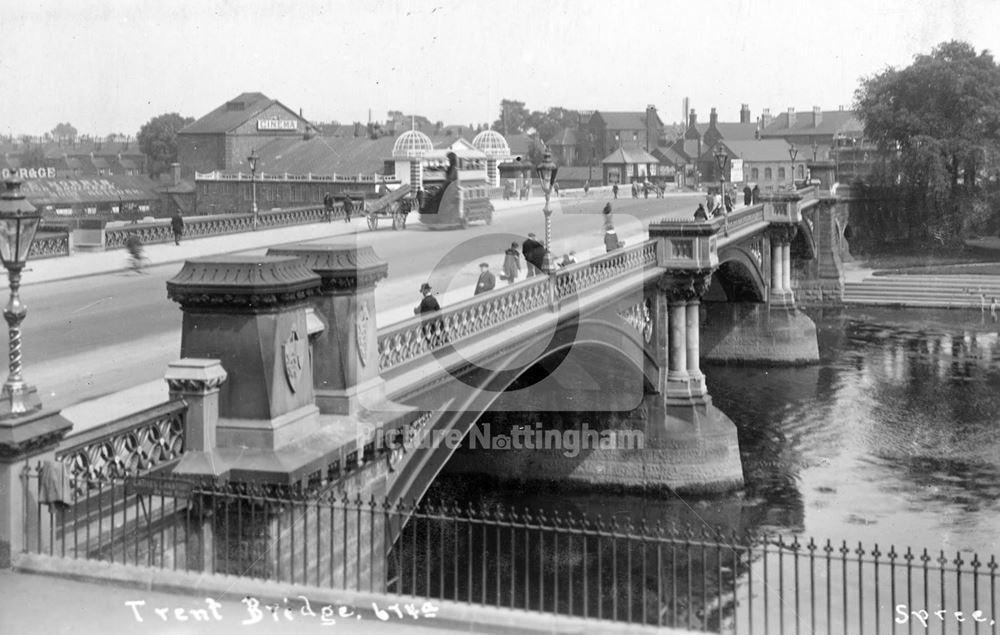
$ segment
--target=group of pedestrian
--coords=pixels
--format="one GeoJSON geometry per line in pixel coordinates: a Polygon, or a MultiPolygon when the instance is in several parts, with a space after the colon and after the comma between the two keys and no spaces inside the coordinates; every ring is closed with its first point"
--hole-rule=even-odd
{"type": "MultiPolygon", "coordinates": [[[[334,207],[334,198],[329,192],[325,192],[323,199],[323,203],[327,222],[332,222],[334,207]]],[[[345,195],[343,206],[345,217],[345,222],[350,223],[354,208],[354,203],[349,195],[345,195]]],[[[380,186],[388,190],[384,183],[380,186]]]]}

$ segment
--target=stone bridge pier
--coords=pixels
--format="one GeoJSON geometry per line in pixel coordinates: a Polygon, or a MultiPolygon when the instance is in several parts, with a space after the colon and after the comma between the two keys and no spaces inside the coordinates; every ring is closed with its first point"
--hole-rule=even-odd
{"type": "Polygon", "coordinates": [[[386,494],[390,470],[380,433],[405,425],[415,417],[412,408],[388,402],[378,370],[377,337],[373,296],[375,283],[386,275],[387,267],[370,249],[350,245],[311,245],[283,248],[263,257],[225,256],[190,260],[168,284],[168,295],[182,306],[183,314],[181,360],[171,365],[166,377],[172,394],[188,401],[187,449],[173,471],[175,476],[242,492],[259,493],[261,497],[226,501],[225,495],[206,497],[193,507],[194,531],[209,550],[202,568],[220,573],[256,572],[266,577],[289,569],[307,553],[319,554],[321,545],[330,545],[318,570],[352,571],[344,584],[380,588],[386,575],[383,559],[358,561],[361,545],[379,552],[385,549],[386,534],[383,515],[367,514],[337,530],[333,518],[312,507],[293,517],[291,509],[266,504],[267,491],[316,496],[332,501],[380,501],[386,494]],[[271,550],[269,543],[305,525],[314,528],[289,550],[271,550]],[[329,536],[340,530],[336,542],[329,536]]]}

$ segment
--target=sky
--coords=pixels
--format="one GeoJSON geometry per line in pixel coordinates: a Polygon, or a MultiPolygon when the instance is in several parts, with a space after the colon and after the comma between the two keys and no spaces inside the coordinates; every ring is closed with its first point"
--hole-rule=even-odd
{"type": "Polygon", "coordinates": [[[637,111],[654,104],[664,122],[682,121],[682,99],[687,96],[703,122],[715,106],[722,121],[738,121],[740,104],[748,104],[755,119],[767,107],[774,115],[791,107],[801,111],[850,107],[859,79],[892,67],[903,67],[944,40],[959,39],[1000,56],[1000,0],[687,0],[543,1],[535,0],[29,0],[8,4],[0,19],[0,134],[41,134],[66,121],[87,134],[135,133],[150,118],[173,111],[196,119],[243,92],[261,92],[317,122],[383,121],[392,109],[453,125],[496,121],[501,99],[521,100],[530,111],[559,107],[584,110],[637,111]]]}

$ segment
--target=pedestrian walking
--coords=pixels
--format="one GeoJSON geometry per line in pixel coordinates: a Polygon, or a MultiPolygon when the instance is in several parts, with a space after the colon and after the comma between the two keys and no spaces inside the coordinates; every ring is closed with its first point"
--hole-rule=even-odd
{"type": "Polygon", "coordinates": [[[632,181],[631,186],[631,190],[633,200],[638,198],[638,187],[635,181],[632,181]]]}
{"type": "Polygon", "coordinates": [[[613,224],[612,219],[613,217],[612,206],[610,202],[607,202],[602,211],[603,221],[603,226],[605,230],[612,227],[613,224]]]}
{"type": "Polygon", "coordinates": [[[616,199],[617,201],[619,191],[619,187],[618,183],[614,183],[612,189],[614,199],[616,199]]]}
{"type": "Polygon", "coordinates": [[[144,250],[142,238],[136,233],[129,233],[125,243],[126,248],[129,254],[130,267],[137,273],[142,273],[144,257],[143,252],[144,250]]]}
{"type": "Polygon", "coordinates": [[[184,226],[184,221],[180,210],[177,210],[171,218],[171,225],[173,236],[175,241],[175,245],[180,245],[180,241],[183,234],[184,226]]]}
{"type": "Polygon", "coordinates": [[[585,197],[590,195],[589,194],[590,184],[590,179],[586,179],[583,188],[585,197]]]}
{"type": "Polygon", "coordinates": [[[694,214],[695,220],[702,221],[708,221],[708,215],[704,207],[700,202],[694,214]]]}
{"type": "Polygon", "coordinates": [[[479,264],[480,270],[480,275],[475,290],[474,295],[478,295],[492,290],[495,288],[496,280],[494,274],[489,269],[489,265],[486,261],[479,264]]]}
{"type": "Polygon", "coordinates": [[[751,196],[752,204],[757,204],[759,201],[760,192],[759,187],[756,183],[752,189],[751,196]]]}
{"type": "Polygon", "coordinates": [[[327,222],[332,222],[334,200],[332,196],[329,192],[325,192],[323,199],[324,209],[327,222]]]}
{"type": "Polygon", "coordinates": [[[644,199],[648,199],[649,191],[649,185],[648,181],[644,181],[642,186],[642,190],[644,199]]]}
{"type": "Polygon", "coordinates": [[[744,201],[744,205],[747,206],[751,205],[752,201],[752,191],[748,183],[743,189],[744,201]]]}
{"type": "Polygon", "coordinates": [[[729,192],[726,192],[724,198],[723,204],[725,209],[726,214],[732,212],[733,208],[733,199],[729,192]]]}
{"type": "Polygon", "coordinates": [[[545,252],[545,248],[541,243],[537,241],[534,233],[529,233],[527,238],[522,244],[522,253],[526,263],[527,273],[527,277],[531,277],[542,270],[545,252]]]}
{"type": "Polygon", "coordinates": [[[991,318],[993,322],[997,322],[998,318],[998,312],[997,314],[998,304],[997,297],[993,297],[990,308],[991,318]]]}
{"type": "Polygon", "coordinates": [[[343,205],[345,214],[345,222],[350,223],[354,207],[353,206],[353,202],[348,194],[345,198],[343,205]]]}
{"type": "Polygon", "coordinates": [[[987,307],[987,299],[985,294],[980,289],[980,298],[981,314],[984,319],[987,307]]]}
{"type": "Polygon", "coordinates": [[[612,226],[605,231],[604,241],[607,253],[624,246],[624,242],[619,239],[616,232],[612,226]]]}
{"type": "Polygon", "coordinates": [[[513,284],[516,280],[519,274],[521,267],[520,258],[520,253],[516,242],[512,242],[510,248],[506,249],[504,261],[502,269],[501,279],[507,280],[509,284],[513,284]]]}
{"type": "Polygon", "coordinates": [[[414,314],[419,315],[440,310],[440,306],[437,300],[432,294],[432,289],[429,283],[423,283],[420,288],[420,292],[422,295],[422,299],[418,306],[414,308],[414,314]]]}

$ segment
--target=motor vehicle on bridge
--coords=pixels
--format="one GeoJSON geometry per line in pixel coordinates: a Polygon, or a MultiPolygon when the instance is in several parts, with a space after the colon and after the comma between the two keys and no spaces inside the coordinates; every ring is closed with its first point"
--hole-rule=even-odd
{"type": "Polygon", "coordinates": [[[418,194],[420,215],[419,219],[421,223],[432,229],[466,228],[470,222],[484,221],[487,225],[492,224],[494,208],[489,198],[490,187],[485,179],[459,179],[459,171],[462,167],[462,160],[453,152],[448,152],[448,166],[429,166],[424,174],[422,190],[418,194]]]}

